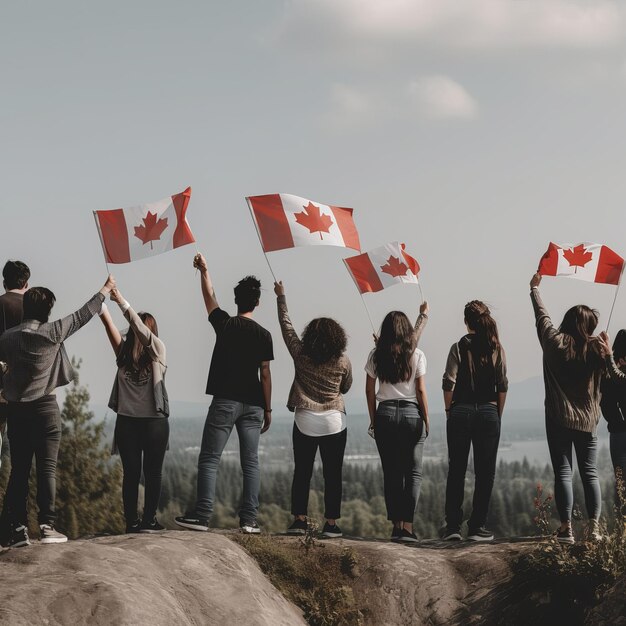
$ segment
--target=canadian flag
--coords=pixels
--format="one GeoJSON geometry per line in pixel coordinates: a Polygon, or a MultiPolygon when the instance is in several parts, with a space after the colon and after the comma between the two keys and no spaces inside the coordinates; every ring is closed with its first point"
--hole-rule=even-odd
{"type": "Polygon", "coordinates": [[[418,275],[420,267],[416,259],[405,252],[405,244],[397,242],[393,242],[359,255],[344,259],[344,262],[360,293],[377,292],[399,283],[418,283],[418,275]]]}
{"type": "Polygon", "coordinates": [[[353,220],[353,209],[326,205],[290,194],[270,194],[266,195],[245,197],[249,206],[259,234],[263,250],[267,252],[299,246],[324,245],[342,246],[360,251],[359,236],[353,220]]]}
{"type": "Polygon", "coordinates": [[[156,202],[127,208],[93,211],[107,263],[117,264],[126,263],[163,253],[195,241],[194,237],[185,216],[191,195],[191,189],[189,186],[185,191],[156,202]]]}
{"type": "Polygon", "coordinates": [[[568,244],[558,245],[551,242],[548,249],[539,262],[538,273],[550,276],[562,276],[592,282],[619,285],[624,265],[624,259],[605,245],[593,243],[568,244]]]}

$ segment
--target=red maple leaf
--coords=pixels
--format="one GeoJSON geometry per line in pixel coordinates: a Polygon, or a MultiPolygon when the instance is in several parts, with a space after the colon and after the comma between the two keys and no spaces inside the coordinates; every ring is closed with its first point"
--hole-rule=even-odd
{"type": "Polygon", "coordinates": [[[152,241],[160,240],[161,235],[168,225],[168,219],[166,218],[157,219],[157,214],[149,211],[143,220],[143,224],[134,228],[135,237],[139,238],[144,245],[150,241],[151,249],[153,249],[152,241]]]}
{"type": "Polygon", "coordinates": [[[563,255],[565,259],[569,262],[570,267],[574,265],[576,274],[578,267],[584,267],[593,258],[593,254],[585,249],[584,244],[580,244],[571,249],[564,250],[563,255]]]}
{"type": "Polygon", "coordinates": [[[330,228],[334,222],[330,216],[322,214],[319,207],[313,204],[309,201],[308,205],[304,207],[304,211],[295,214],[296,222],[309,229],[310,233],[319,232],[321,240],[323,238],[322,233],[323,232],[329,233],[330,228]]]}
{"type": "Polygon", "coordinates": [[[408,266],[399,260],[399,258],[394,256],[390,256],[385,265],[381,266],[382,272],[386,273],[394,277],[405,276],[409,270],[408,266]]]}

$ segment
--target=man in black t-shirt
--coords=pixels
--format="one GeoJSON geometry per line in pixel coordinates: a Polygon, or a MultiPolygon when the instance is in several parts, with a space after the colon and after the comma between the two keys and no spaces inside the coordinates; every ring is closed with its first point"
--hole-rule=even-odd
{"type": "Polygon", "coordinates": [[[243,498],[239,515],[241,528],[245,533],[260,534],[257,518],[260,477],[258,449],[260,435],[269,429],[271,422],[271,386],[270,361],[274,359],[271,334],[252,319],[253,310],[259,305],[260,283],[254,276],[249,276],[240,281],[234,290],[237,315],[232,317],[218,306],[204,256],[197,254],[193,265],[200,270],[202,292],[209,320],[216,333],[216,342],[212,356],[206,392],[213,397],[205,424],[198,463],[197,501],[194,511],[175,519],[177,524],[188,529],[207,531],[213,508],[218,466],[223,450],[234,427],[236,427],[240,443],[240,457],[243,476],[243,498]]]}
{"type": "MultiPolygon", "coordinates": [[[[8,260],[3,269],[3,284],[6,292],[0,296],[0,336],[7,330],[21,323],[23,311],[23,295],[28,288],[28,281],[30,277],[30,271],[27,265],[20,261],[14,261],[8,260]]],[[[2,463],[2,453],[3,435],[7,418],[6,411],[7,403],[0,394],[0,468],[2,463]]]]}

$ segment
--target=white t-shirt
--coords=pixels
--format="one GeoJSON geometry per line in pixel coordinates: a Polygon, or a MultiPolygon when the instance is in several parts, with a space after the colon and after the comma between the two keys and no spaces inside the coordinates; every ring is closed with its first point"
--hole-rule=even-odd
{"type": "MultiPolygon", "coordinates": [[[[381,402],[388,400],[416,400],[415,379],[425,375],[427,363],[425,355],[420,349],[416,348],[411,359],[411,375],[408,381],[404,381],[392,384],[387,382],[383,382],[379,380],[379,384],[376,396],[377,401],[381,402]]],[[[372,378],[378,378],[375,367],[374,360],[374,356],[375,348],[370,353],[365,368],[366,373],[372,378]]]]}
{"type": "Polygon", "coordinates": [[[338,433],[342,431],[346,428],[346,418],[345,413],[337,410],[315,411],[303,408],[296,408],[294,417],[296,425],[302,434],[309,436],[316,437],[330,435],[338,433]]]}

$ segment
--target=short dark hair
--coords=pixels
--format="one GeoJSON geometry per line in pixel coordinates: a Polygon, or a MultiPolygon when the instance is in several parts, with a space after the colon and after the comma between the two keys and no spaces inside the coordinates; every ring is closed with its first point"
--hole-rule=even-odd
{"type": "Polygon", "coordinates": [[[254,276],[247,276],[240,280],[234,289],[235,299],[239,313],[247,313],[253,311],[259,303],[261,292],[261,282],[254,276]]]}
{"type": "Polygon", "coordinates": [[[28,320],[32,319],[37,320],[43,323],[48,322],[51,311],[56,300],[54,293],[50,290],[44,287],[34,287],[27,290],[24,295],[23,302],[23,319],[28,320]]]}
{"type": "Polygon", "coordinates": [[[27,284],[30,277],[30,269],[26,264],[20,261],[8,260],[3,269],[3,277],[6,290],[23,289],[27,284]]]}

